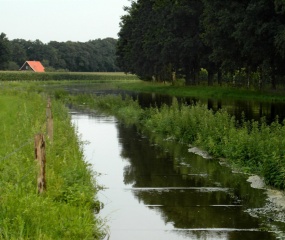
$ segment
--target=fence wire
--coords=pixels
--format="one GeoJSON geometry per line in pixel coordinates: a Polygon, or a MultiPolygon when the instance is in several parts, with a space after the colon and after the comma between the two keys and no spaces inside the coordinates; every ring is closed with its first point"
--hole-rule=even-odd
{"type": "Polygon", "coordinates": [[[5,156],[1,158],[0,157],[0,161],[1,161],[5,160],[9,158],[18,152],[26,146],[30,144],[35,140],[31,139],[29,140],[25,143],[13,151],[14,152],[9,153],[5,156]]]}

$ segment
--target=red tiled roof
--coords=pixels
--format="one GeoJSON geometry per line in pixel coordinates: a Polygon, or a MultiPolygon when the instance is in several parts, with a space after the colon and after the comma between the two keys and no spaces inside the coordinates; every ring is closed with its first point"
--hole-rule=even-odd
{"type": "Polygon", "coordinates": [[[43,72],[45,71],[43,65],[42,66],[41,62],[37,61],[26,61],[29,66],[36,72],[43,72]]]}

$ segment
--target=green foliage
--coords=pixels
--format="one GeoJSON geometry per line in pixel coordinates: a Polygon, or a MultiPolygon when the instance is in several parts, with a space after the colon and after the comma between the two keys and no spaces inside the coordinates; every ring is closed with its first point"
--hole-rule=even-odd
{"type": "Polygon", "coordinates": [[[187,85],[194,85],[199,83],[198,74],[202,67],[208,71],[208,84],[213,86],[213,76],[218,75],[218,84],[220,85],[225,76],[229,74],[231,81],[235,75],[238,82],[235,86],[252,86],[257,89],[263,88],[265,84],[270,85],[272,89],[276,89],[278,76],[284,77],[285,36],[284,19],[285,9],[283,0],[238,0],[229,0],[226,5],[224,0],[195,0],[181,1],[165,0],[157,1],[147,0],[141,1],[132,1],[131,7],[126,8],[127,14],[122,17],[117,48],[118,63],[123,71],[135,73],[143,80],[149,80],[153,77],[157,80],[172,80],[168,77],[171,70],[178,73],[182,73],[187,85]],[[252,73],[259,77],[257,82],[250,80],[252,73]],[[246,69],[246,78],[239,74],[240,69],[246,69]],[[163,74],[168,67],[168,74],[163,74]]]}
{"type": "Polygon", "coordinates": [[[158,81],[172,81],[172,71],[181,70],[185,76],[186,84],[192,83],[193,79],[189,78],[190,74],[194,77],[199,71],[199,56],[202,45],[199,40],[199,34],[200,30],[199,19],[202,9],[202,1],[171,1],[167,0],[163,1],[148,1],[140,1],[132,2],[131,8],[127,8],[128,14],[122,17],[121,28],[117,45],[118,64],[123,71],[137,74],[141,79],[148,80],[154,78],[158,81]]]}
{"type": "Polygon", "coordinates": [[[86,162],[84,162],[81,144],[77,138],[75,129],[71,124],[67,109],[59,102],[53,101],[52,106],[54,121],[54,140],[52,144],[46,137],[46,154],[47,164],[46,168],[47,190],[42,196],[37,194],[37,181],[38,167],[34,159],[34,135],[39,132],[45,132],[46,122],[45,110],[47,101],[40,94],[24,91],[12,90],[12,88],[1,88],[0,103],[1,107],[0,112],[1,123],[0,128],[1,141],[0,150],[0,234],[0,239],[98,239],[101,235],[103,230],[98,228],[102,224],[101,220],[95,218],[94,213],[99,209],[99,204],[95,197],[97,189],[93,173],[86,162]]]}
{"type": "Polygon", "coordinates": [[[4,33],[1,33],[0,36],[0,70],[6,69],[7,66],[10,59],[10,47],[8,39],[4,33]]]}
{"type": "Polygon", "coordinates": [[[34,60],[41,61],[48,71],[54,70],[65,69],[69,71],[82,72],[96,72],[100,71],[105,72],[116,72],[120,69],[116,66],[115,57],[115,51],[117,40],[112,38],[106,38],[104,39],[99,39],[86,42],[73,42],[69,41],[65,42],[60,42],[52,41],[47,44],[42,43],[40,40],[28,41],[21,39],[14,39],[9,42],[11,52],[9,55],[12,61],[16,62],[17,64],[21,66],[28,60],[34,60]]]}

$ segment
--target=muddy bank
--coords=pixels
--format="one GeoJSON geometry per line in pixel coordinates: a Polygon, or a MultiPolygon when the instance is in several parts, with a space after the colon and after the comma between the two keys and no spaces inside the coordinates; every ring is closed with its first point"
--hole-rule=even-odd
{"type": "Polygon", "coordinates": [[[207,152],[200,149],[196,147],[192,147],[188,149],[188,152],[190,152],[198,155],[206,159],[210,159],[212,158],[207,152]]]}
{"type": "Polygon", "coordinates": [[[255,176],[250,176],[247,181],[251,183],[251,187],[259,189],[263,189],[266,191],[267,197],[267,202],[266,204],[263,208],[249,209],[246,211],[253,216],[258,217],[266,217],[269,222],[274,221],[281,222],[285,223],[285,195],[284,191],[273,189],[267,186],[266,185],[261,177],[254,175],[255,176]]]}
{"type": "MultiPolygon", "coordinates": [[[[253,216],[258,217],[265,217],[270,221],[275,221],[284,222],[285,224],[285,192],[280,190],[273,189],[266,185],[263,179],[257,175],[253,175],[248,177],[247,181],[251,183],[251,187],[254,188],[259,189],[263,189],[266,191],[267,197],[267,202],[266,204],[263,208],[249,209],[246,211],[253,216]]],[[[199,148],[190,146],[188,150],[189,152],[194,153],[203,157],[203,158],[210,159],[212,158],[207,152],[200,149],[199,148]]],[[[229,164],[227,164],[225,160],[223,160],[219,162],[222,165],[226,165],[230,167],[229,164]]],[[[233,170],[234,173],[237,170],[233,170]]]]}

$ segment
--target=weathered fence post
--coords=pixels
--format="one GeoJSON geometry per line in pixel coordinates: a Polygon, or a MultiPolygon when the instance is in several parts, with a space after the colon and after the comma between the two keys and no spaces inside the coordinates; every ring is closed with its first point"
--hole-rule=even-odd
{"type": "Polygon", "coordinates": [[[42,134],[36,134],[35,137],[35,160],[38,161],[39,167],[39,172],[37,181],[38,193],[41,194],[46,190],[46,184],[45,167],[46,163],[45,146],[44,135],[42,134]]]}
{"type": "Polygon", "coordinates": [[[51,107],[51,100],[49,96],[46,110],[47,126],[47,135],[50,141],[52,142],[53,140],[53,119],[51,107]]]}

